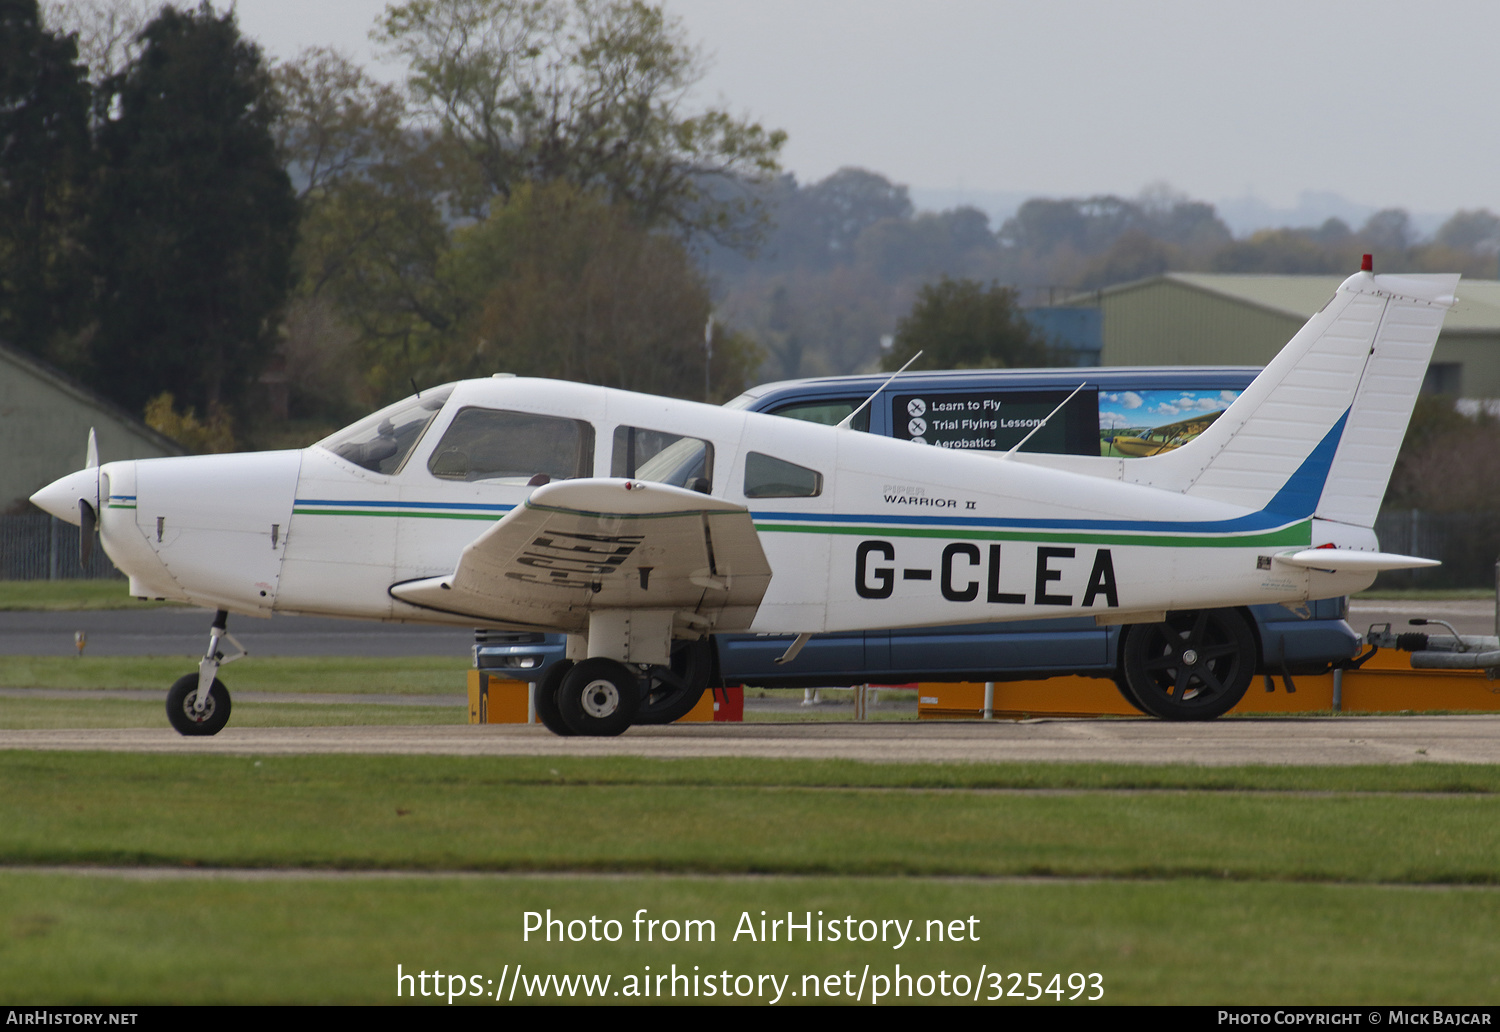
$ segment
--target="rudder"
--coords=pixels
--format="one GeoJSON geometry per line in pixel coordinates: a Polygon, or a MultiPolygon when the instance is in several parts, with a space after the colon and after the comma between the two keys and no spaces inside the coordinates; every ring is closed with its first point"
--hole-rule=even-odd
{"type": "Polygon", "coordinates": [[[1328,304],[1305,325],[1219,419],[1195,441],[1172,452],[1125,464],[1128,479],[1260,510],[1274,508],[1290,518],[1311,517],[1372,527],[1446,311],[1453,304],[1458,275],[1377,276],[1363,271],[1345,280],[1328,304]]]}

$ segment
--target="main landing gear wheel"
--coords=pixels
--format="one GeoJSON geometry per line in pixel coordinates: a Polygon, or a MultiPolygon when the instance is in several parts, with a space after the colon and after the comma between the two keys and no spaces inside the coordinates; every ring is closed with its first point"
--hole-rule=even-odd
{"type": "Polygon", "coordinates": [[[644,725],[659,725],[672,723],[691,711],[698,702],[708,683],[712,662],[712,647],[707,639],[691,641],[679,641],[673,645],[670,666],[654,665],[647,671],[644,696],[633,722],[644,725]]]}
{"type": "Polygon", "coordinates": [[[199,674],[193,673],[179,678],[169,690],[166,702],[167,715],[173,728],[183,736],[213,736],[226,726],[231,712],[230,693],[218,679],[213,680],[205,707],[200,710],[195,707],[198,692],[199,674]]]}
{"type": "Polygon", "coordinates": [[[547,729],[560,736],[571,736],[577,733],[564,720],[558,705],[558,695],[560,686],[565,675],[573,668],[574,664],[572,660],[563,660],[553,664],[541,682],[537,683],[534,692],[534,705],[538,718],[547,729]]]}
{"type": "Polygon", "coordinates": [[[633,722],[641,702],[641,682],[636,672],[617,661],[596,656],[579,662],[563,676],[557,695],[558,707],[565,722],[578,734],[588,736],[616,736],[623,733],[633,722]]]}
{"type": "Polygon", "coordinates": [[[1121,650],[1126,689],[1140,707],[1149,714],[1168,720],[1209,720],[1223,715],[1240,701],[1251,682],[1256,664],[1256,642],[1245,616],[1234,608],[1209,610],[1168,612],[1165,622],[1130,626],[1121,650]]]}

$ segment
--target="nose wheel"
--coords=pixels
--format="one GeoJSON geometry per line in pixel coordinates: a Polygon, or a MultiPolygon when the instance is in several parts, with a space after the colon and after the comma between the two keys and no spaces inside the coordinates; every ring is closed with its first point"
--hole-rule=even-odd
{"type": "Polygon", "coordinates": [[[166,703],[167,716],[173,728],[183,736],[211,736],[217,734],[228,722],[231,710],[230,694],[216,675],[222,665],[244,657],[248,652],[227,630],[227,611],[218,610],[212,625],[208,650],[200,662],[198,672],[178,679],[169,690],[166,703]],[[238,651],[226,656],[221,646],[226,641],[238,651]]]}
{"type": "Polygon", "coordinates": [[[169,690],[166,704],[167,716],[173,728],[183,736],[211,736],[217,734],[228,722],[231,711],[230,695],[222,682],[215,678],[202,706],[198,706],[199,674],[193,673],[178,679],[169,690]]]}

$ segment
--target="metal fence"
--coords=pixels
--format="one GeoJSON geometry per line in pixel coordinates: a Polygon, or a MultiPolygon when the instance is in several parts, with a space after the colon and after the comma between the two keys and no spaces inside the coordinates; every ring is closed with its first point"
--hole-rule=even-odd
{"type": "Polygon", "coordinates": [[[0,580],[80,579],[119,578],[119,574],[97,543],[87,565],[80,564],[80,529],[48,515],[0,515],[0,580]]]}
{"type": "Polygon", "coordinates": [[[1442,566],[1414,570],[1392,571],[1379,575],[1376,587],[1397,588],[1446,588],[1493,587],[1495,583],[1495,565],[1500,549],[1500,512],[1433,513],[1421,510],[1398,510],[1381,512],[1375,527],[1383,551],[1441,560],[1442,566]]]}
{"type": "MultiPolygon", "coordinates": [[[[1445,588],[1494,586],[1496,554],[1500,554],[1500,513],[1434,513],[1417,510],[1384,511],[1377,519],[1376,530],[1383,550],[1438,559],[1443,566],[1413,571],[1392,571],[1381,575],[1376,586],[1395,588],[1416,587],[1445,588]]],[[[0,515],[0,580],[111,578],[120,576],[99,547],[95,547],[86,568],[79,563],[79,529],[48,515],[0,515]]]]}

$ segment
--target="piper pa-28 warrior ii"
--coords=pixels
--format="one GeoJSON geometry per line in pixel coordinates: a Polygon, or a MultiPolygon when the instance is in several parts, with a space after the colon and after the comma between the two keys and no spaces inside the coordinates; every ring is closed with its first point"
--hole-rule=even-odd
{"type": "Polygon", "coordinates": [[[1458,276],[1371,274],[1367,261],[1214,423],[1183,446],[1141,459],[960,451],[768,415],[566,382],[498,376],[425,390],[300,451],[105,462],[64,477],[32,496],[38,506],[98,537],[136,596],[178,599],[217,610],[206,657],[168,693],[168,716],[182,734],[214,734],[227,722],[231,699],[218,678],[228,615],[310,614],[567,633],[567,654],[535,689],[536,711],[557,734],[606,735],[679,716],[703,688],[672,681],[672,645],[720,632],[797,633],[787,664],[810,633],[1086,615],[1126,627],[1126,643],[1152,652],[1132,668],[1170,698],[1206,700],[1195,716],[1217,717],[1240,697],[1215,702],[1217,659],[1252,633],[1240,620],[1226,642],[1166,614],[1341,596],[1367,587],[1378,571],[1429,565],[1431,561],[1379,552],[1372,526],[1458,276]]]}

